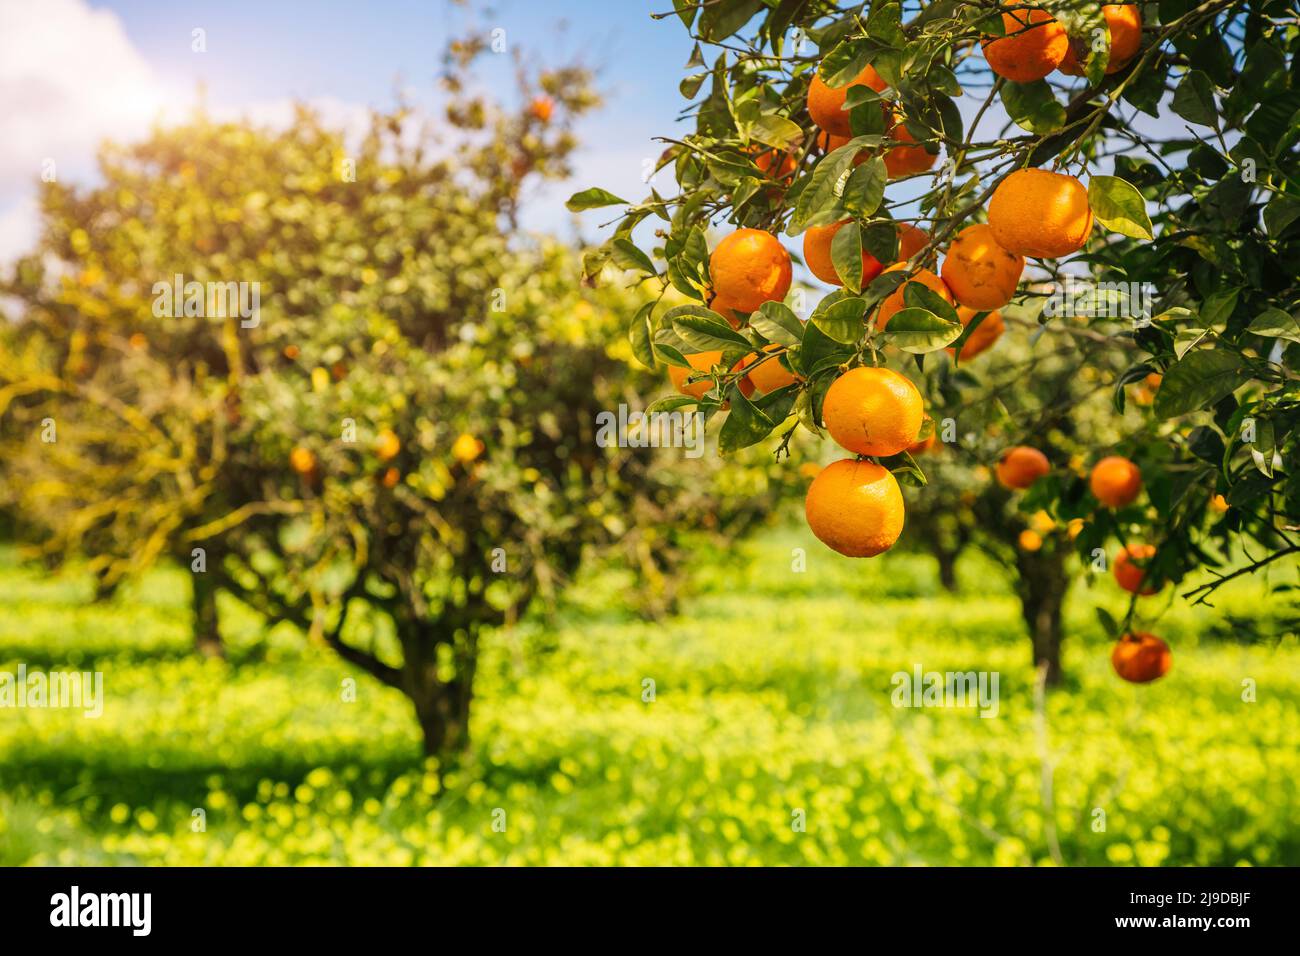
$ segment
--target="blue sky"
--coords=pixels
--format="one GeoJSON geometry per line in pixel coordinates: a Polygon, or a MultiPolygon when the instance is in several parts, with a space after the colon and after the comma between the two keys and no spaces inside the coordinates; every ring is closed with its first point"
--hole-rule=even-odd
{"type": "MultiPolygon", "coordinates": [[[[678,19],[652,20],[649,13],[671,8],[671,0],[525,0],[459,5],[442,0],[387,0],[299,2],[112,0],[0,0],[0,91],[17,87],[27,96],[4,96],[0,135],[17,122],[8,163],[0,161],[0,258],[31,224],[33,184],[46,157],[57,157],[60,178],[83,179],[93,172],[94,142],[103,136],[126,137],[142,132],[161,108],[169,116],[187,112],[202,86],[208,107],[219,112],[250,112],[255,119],[274,114],[293,99],[329,104],[340,115],[353,108],[392,106],[399,87],[417,105],[436,106],[438,60],[447,40],[473,25],[504,28],[507,43],[536,65],[559,64],[576,59],[594,69],[607,104],[578,128],[581,143],[574,180],[533,195],[525,213],[524,227],[572,234],[574,221],[562,201],[580,185],[599,184],[633,200],[643,195],[642,162],[663,150],[650,137],[672,131],[682,101],[676,87],[691,45],[678,19]],[[194,28],[205,30],[206,52],[198,55],[191,48],[194,28]],[[55,73],[73,64],[73,76],[55,73]]],[[[513,92],[513,67],[508,56],[480,58],[479,79],[487,87],[513,92]]]]}

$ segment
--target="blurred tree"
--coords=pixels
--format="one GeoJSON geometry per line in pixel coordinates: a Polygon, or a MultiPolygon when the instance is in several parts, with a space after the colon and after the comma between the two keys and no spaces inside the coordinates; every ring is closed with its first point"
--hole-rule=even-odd
{"type": "Polygon", "coordinates": [[[449,105],[440,143],[408,110],[374,116],[357,144],[301,108],[288,129],[266,130],[199,117],[132,146],[108,148],[101,159],[102,184],[88,190],[50,183],[43,192],[44,238],[3,289],[23,303],[22,319],[4,328],[0,360],[0,495],[52,563],[83,556],[105,587],[167,556],[193,569],[195,640],[211,653],[220,650],[216,594],[226,589],[275,620],[291,621],[412,701],[427,752],[447,759],[466,745],[479,641],[485,628],[514,619],[534,598],[556,595],[589,550],[623,550],[641,578],[632,599],[653,610],[666,606],[683,535],[704,527],[723,531],[761,518],[771,489],[761,468],[739,483],[705,458],[673,466],[682,450],[598,445],[596,416],[624,404],[642,409],[657,379],[625,376],[629,346],[609,343],[641,295],[614,287],[584,291],[572,254],[549,242],[527,240],[512,227],[523,186],[530,178],[566,175],[573,119],[597,102],[585,71],[570,67],[521,78],[518,108],[506,110],[470,96],[465,75],[484,46],[473,38],[453,45],[445,63],[449,105]]]}

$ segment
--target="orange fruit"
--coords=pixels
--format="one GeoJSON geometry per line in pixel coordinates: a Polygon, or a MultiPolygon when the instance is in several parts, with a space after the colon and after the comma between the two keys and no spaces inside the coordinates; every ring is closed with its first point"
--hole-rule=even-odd
{"type": "Polygon", "coordinates": [[[808,490],[805,503],[806,520],[815,536],[833,550],[850,557],[872,557],[890,549],[901,533],[904,522],[904,502],[897,481],[891,473],[880,465],[861,460],[843,459],[830,464],[817,475],[808,490]]]}
{"type": "Polygon", "coordinates": [[[714,250],[710,259],[710,272],[716,293],[732,304],[735,309],[747,312],[757,309],[763,302],[784,300],[791,284],[792,272],[790,256],[774,235],[759,229],[742,228],[725,237],[714,250]]]}
{"type": "Polygon", "coordinates": [[[401,441],[392,430],[385,428],[377,436],[375,447],[377,457],[382,461],[389,461],[399,453],[401,448],[401,441]]]}
{"type": "Polygon", "coordinates": [[[1109,456],[1099,460],[1092,470],[1090,478],[1090,486],[1093,494],[1102,505],[1111,508],[1122,508],[1132,503],[1140,493],[1142,482],[1140,470],[1131,460],[1121,456],[1109,456]]]}
{"type": "Polygon", "coordinates": [[[898,261],[907,261],[928,244],[930,237],[925,231],[911,224],[901,223],[898,226],[899,248],[898,261]]]}
{"type": "Polygon", "coordinates": [[[743,323],[744,315],[753,310],[745,309],[739,309],[735,303],[721,295],[715,295],[709,304],[709,308],[723,317],[735,328],[739,328],[743,323]]]}
{"type": "Polygon", "coordinates": [[[1069,50],[1069,38],[1063,26],[1044,9],[1020,9],[1002,13],[1005,37],[985,37],[982,41],[983,53],[993,72],[1013,82],[1028,83],[1043,79],[1060,65],[1069,50]]]}
{"type": "Polygon", "coordinates": [[[394,488],[398,483],[400,479],[400,471],[396,468],[387,468],[381,478],[381,482],[384,487],[390,489],[394,488]]]}
{"type": "Polygon", "coordinates": [[[1120,587],[1129,592],[1146,596],[1153,595],[1159,591],[1160,587],[1142,587],[1145,576],[1145,570],[1133,561],[1147,561],[1156,554],[1156,547],[1144,544],[1135,544],[1121,549],[1114,559],[1113,574],[1120,587]]]}
{"type": "Polygon", "coordinates": [[[316,468],[316,457],[312,451],[301,446],[297,446],[290,451],[289,462],[291,467],[297,474],[305,476],[312,474],[316,468]]]}
{"type": "MultiPolygon", "coordinates": [[[[813,226],[808,228],[804,234],[803,248],[805,264],[817,278],[831,285],[842,286],[843,283],[834,268],[831,253],[831,247],[835,234],[852,220],[844,220],[827,226],[813,226]]],[[[882,270],[883,266],[877,259],[864,249],[862,253],[862,281],[863,285],[875,278],[882,270]]]]}
{"type": "MultiPolygon", "coordinates": [[[[906,307],[905,290],[909,282],[918,282],[931,289],[951,304],[955,304],[951,291],[939,276],[927,269],[920,269],[916,274],[902,284],[880,304],[877,317],[877,327],[883,331],[894,314],[906,307]]],[[[888,267],[885,272],[904,270],[908,268],[905,262],[900,262],[888,267]]]]}
{"type": "Polygon", "coordinates": [[[844,146],[850,141],[851,137],[846,135],[842,136],[823,131],[818,133],[816,141],[823,153],[829,153],[844,146]]]}
{"type": "Polygon", "coordinates": [[[485,449],[484,443],[472,435],[462,432],[452,444],[451,455],[458,461],[466,465],[480,456],[485,449]]]}
{"type": "MultiPolygon", "coordinates": [[[[780,362],[779,358],[768,358],[752,370],[742,381],[742,390],[747,396],[756,389],[759,393],[767,394],[800,381],[799,376],[785,368],[780,362]],[[744,382],[750,383],[751,391],[744,392],[744,382]]],[[[738,367],[747,368],[757,362],[759,357],[757,353],[750,353],[738,363],[738,367]]],[[[773,353],[782,347],[775,344],[769,344],[764,351],[773,353]]]]}
{"type": "MultiPolygon", "coordinates": [[[[700,399],[713,387],[713,379],[703,378],[688,384],[687,380],[693,370],[706,373],[710,372],[721,363],[723,355],[721,349],[683,355],[690,365],[691,369],[670,365],[668,369],[670,380],[676,389],[683,394],[700,399]]],[[[753,391],[753,384],[748,377],[740,379],[739,386],[743,395],[749,396],[753,391]]],[[[740,368],[742,363],[737,363],[736,368],[740,368]]]]}
{"type": "Polygon", "coordinates": [[[749,151],[757,153],[754,158],[755,165],[768,177],[776,180],[787,181],[792,177],[797,167],[796,159],[790,152],[771,149],[762,150],[751,146],[749,151]]]}
{"type": "Polygon", "coordinates": [[[549,122],[554,110],[554,101],[548,96],[540,96],[533,99],[529,108],[532,115],[541,122],[545,123],[549,122]]]}
{"type": "MultiPolygon", "coordinates": [[[[1110,52],[1105,74],[1112,74],[1124,68],[1136,54],[1141,46],[1142,20],[1140,8],[1137,4],[1108,4],[1102,6],[1102,13],[1110,40],[1110,52]]],[[[1084,75],[1083,64],[1089,52],[1089,42],[1085,40],[1071,40],[1059,68],[1062,73],[1078,76],[1084,75]]]]}
{"type": "Polygon", "coordinates": [[[813,121],[827,133],[846,137],[851,136],[850,113],[843,108],[849,89],[854,86],[867,86],[878,93],[888,86],[869,64],[849,83],[837,89],[832,88],[822,81],[819,74],[812,76],[807,96],[808,112],[813,121]]]}
{"type": "Polygon", "coordinates": [[[1038,532],[1028,529],[1021,531],[1018,537],[1018,541],[1019,547],[1023,550],[1031,552],[1035,552],[1041,549],[1043,542],[1041,535],[1038,532]]]}
{"type": "Polygon", "coordinates": [[[1027,446],[1016,446],[1005,452],[996,465],[996,476],[999,483],[1009,490],[1025,490],[1040,478],[1048,474],[1051,469],[1049,461],[1041,451],[1027,446]]]}
{"type": "Polygon", "coordinates": [[[846,450],[862,455],[885,456],[897,454],[915,443],[924,419],[924,401],[913,383],[904,376],[887,368],[857,367],[840,376],[829,388],[823,401],[823,421],[832,438],[846,450]]]}
{"type": "Polygon", "coordinates": [[[1158,389],[1163,379],[1162,374],[1153,372],[1148,374],[1145,378],[1144,381],[1147,386],[1153,389],[1158,389]]]}
{"type": "Polygon", "coordinates": [[[1124,633],[1113,649],[1111,659],[1112,666],[1118,676],[1131,683],[1145,683],[1153,681],[1165,675],[1171,667],[1172,659],[1170,648],[1163,640],[1149,632],[1124,633]]]}
{"type": "Polygon", "coordinates": [[[1211,508],[1218,513],[1224,513],[1228,510],[1229,505],[1225,497],[1220,494],[1215,494],[1211,499],[1209,503],[1211,508]]]}
{"type": "Polygon", "coordinates": [[[941,271],[942,277],[959,304],[977,311],[998,309],[1011,301],[1024,269],[1023,256],[1007,251],[998,244],[989,225],[980,223],[968,226],[959,232],[948,248],[941,271]]]}
{"type": "MultiPolygon", "coordinates": [[[[923,172],[932,168],[937,160],[937,153],[929,153],[924,146],[916,145],[908,146],[904,145],[890,148],[884,154],[883,159],[889,179],[893,179],[923,172]]],[[[904,143],[916,143],[915,139],[906,127],[901,113],[894,111],[892,123],[889,130],[889,136],[904,143]]]]}
{"type": "MultiPolygon", "coordinates": [[[[975,357],[992,346],[1005,331],[1005,324],[1001,313],[993,310],[981,322],[963,345],[960,356],[960,361],[967,361],[975,357]]],[[[964,328],[968,325],[979,310],[974,310],[961,306],[956,310],[964,328]]],[[[951,346],[947,348],[949,354],[956,355],[955,348],[951,346]]]]}
{"type": "Polygon", "coordinates": [[[1071,176],[1034,168],[1014,171],[998,185],[988,205],[988,221],[994,241],[1004,249],[1017,255],[1050,258],[1063,256],[1075,252],[1085,244],[1093,224],[1093,214],[1088,203],[1087,191],[1079,180],[1071,176]]]}

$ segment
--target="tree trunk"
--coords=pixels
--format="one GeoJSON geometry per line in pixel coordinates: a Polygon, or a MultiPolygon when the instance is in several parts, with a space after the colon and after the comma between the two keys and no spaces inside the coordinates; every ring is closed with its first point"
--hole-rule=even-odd
{"type": "Polygon", "coordinates": [[[192,601],[193,621],[193,632],[196,650],[202,655],[208,657],[224,657],[224,649],[220,635],[216,600],[217,588],[212,576],[206,573],[193,573],[192,577],[193,587],[192,601]]]}
{"type": "Polygon", "coordinates": [[[956,563],[958,552],[936,547],[934,553],[938,563],[939,580],[942,587],[949,593],[957,592],[956,563]]]}
{"type": "Polygon", "coordinates": [[[440,644],[448,643],[440,624],[421,623],[413,626],[407,640],[403,641],[402,689],[411,700],[422,732],[424,753],[438,759],[441,770],[450,767],[470,743],[470,714],[476,665],[477,643],[476,634],[462,635],[459,640],[452,636],[454,673],[449,681],[439,676],[438,651],[440,644]]]}
{"type": "Polygon", "coordinates": [[[1062,608],[1070,581],[1065,572],[1063,551],[1054,546],[1034,552],[1017,549],[1016,556],[1018,575],[1017,590],[1022,606],[1022,615],[1032,642],[1034,667],[1046,665],[1046,684],[1051,686],[1060,684],[1063,678],[1061,656],[1062,634],[1062,608]]]}
{"type": "Polygon", "coordinates": [[[469,709],[470,693],[464,692],[459,684],[440,684],[433,691],[413,699],[414,709],[422,731],[424,755],[438,758],[440,767],[448,767],[469,744],[469,709]]]}

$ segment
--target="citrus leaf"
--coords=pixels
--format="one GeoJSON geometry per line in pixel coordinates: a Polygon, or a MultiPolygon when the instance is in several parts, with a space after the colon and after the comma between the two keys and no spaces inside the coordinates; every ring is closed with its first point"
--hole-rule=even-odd
{"type": "Polygon", "coordinates": [[[902,350],[915,354],[923,354],[944,348],[957,339],[963,330],[960,322],[946,320],[926,309],[920,308],[904,308],[890,318],[885,330],[890,342],[902,350]]]}
{"type": "Polygon", "coordinates": [[[655,303],[647,302],[636,312],[629,325],[628,336],[634,357],[643,365],[652,369],[657,366],[652,343],[650,319],[655,303]]]}
{"type": "Polygon", "coordinates": [[[733,451],[756,443],[769,435],[778,423],[773,421],[759,408],[747,399],[736,385],[732,384],[727,391],[727,396],[730,406],[729,414],[719,433],[719,451],[724,452],[733,451]]]}
{"type": "Polygon", "coordinates": [[[769,301],[762,304],[756,312],[751,313],[749,321],[751,327],[770,342],[796,348],[802,341],[804,330],[803,325],[794,312],[782,303],[769,301]]]}
{"type": "Polygon", "coordinates": [[[1162,419],[1178,416],[1213,404],[1229,394],[1243,382],[1247,376],[1243,368],[1242,359],[1234,352],[1223,349],[1206,349],[1190,352],[1168,369],[1156,394],[1155,413],[1162,419]]]}
{"type": "Polygon", "coordinates": [[[866,302],[858,297],[849,295],[837,299],[825,309],[820,306],[813,314],[810,321],[827,336],[837,342],[848,344],[856,342],[864,332],[863,318],[866,308],[866,302]]]}
{"type": "Polygon", "coordinates": [[[860,225],[856,222],[850,222],[836,231],[831,244],[831,258],[833,267],[847,290],[856,293],[860,291],[862,280],[862,253],[860,225]]]}
{"type": "Polygon", "coordinates": [[[702,306],[685,305],[672,308],[664,317],[664,321],[682,341],[696,351],[723,350],[739,348],[753,348],[748,340],[733,329],[722,316],[702,306]]]}
{"type": "Polygon", "coordinates": [[[1060,130],[1066,123],[1066,109],[1056,100],[1051,87],[1044,79],[1029,83],[1006,82],[1002,87],[1001,98],[1008,115],[1018,126],[1035,135],[1046,135],[1060,130]]]}
{"type": "Polygon", "coordinates": [[[1110,230],[1132,238],[1153,240],[1152,226],[1142,194],[1133,186],[1122,178],[1111,176],[1092,176],[1088,189],[1089,204],[1098,221],[1110,230]]]}
{"type": "Polygon", "coordinates": [[[1175,113],[1192,123],[1204,126],[1218,128],[1218,113],[1215,102],[1212,82],[1207,74],[1200,70],[1192,70],[1186,73],[1176,88],[1170,104],[1175,113]]]}
{"type": "Polygon", "coordinates": [[[1280,338],[1300,343],[1300,321],[1294,316],[1278,308],[1269,308],[1255,319],[1246,330],[1253,334],[1267,337],[1280,338]]]}
{"type": "Polygon", "coordinates": [[[573,194],[566,202],[566,208],[571,211],[579,211],[612,205],[627,204],[627,201],[603,189],[597,187],[593,187],[573,194]]]}
{"type": "Polygon", "coordinates": [[[650,275],[656,275],[657,271],[651,259],[630,240],[623,238],[616,238],[611,241],[611,261],[619,268],[630,271],[642,271],[650,275]]]}

